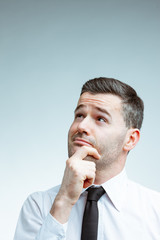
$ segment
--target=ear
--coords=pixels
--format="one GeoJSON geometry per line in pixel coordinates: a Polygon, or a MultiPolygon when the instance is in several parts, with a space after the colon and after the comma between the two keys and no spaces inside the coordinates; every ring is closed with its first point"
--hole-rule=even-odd
{"type": "Polygon", "coordinates": [[[139,129],[129,129],[126,135],[126,139],[124,147],[123,146],[124,151],[127,151],[128,152],[135,147],[138,142],[140,138],[140,133],[139,129]]]}

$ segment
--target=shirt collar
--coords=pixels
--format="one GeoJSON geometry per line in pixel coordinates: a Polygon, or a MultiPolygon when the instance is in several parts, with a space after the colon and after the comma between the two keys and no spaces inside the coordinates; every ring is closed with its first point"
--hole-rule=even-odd
{"type": "Polygon", "coordinates": [[[127,175],[125,169],[123,169],[120,173],[106,182],[102,184],[103,188],[105,189],[106,193],[108,196],[110,200],[114,206],[118,211],[120,211],[125,203],[126,196],[127,182],[127,175]]]}
{"type": "MultiPolygon", "coordinates": [[[[119,211],[121,211],[122,208],[125,203],[126,196],[127,182],[128,178],[127,177],[126,171],[124,168],[120,173],[106,182],[102,184],[102,186],[104,189],[111,202],[115,208],[119,211]]],[[[85,190],[87,189],[83,189],[82,193],[84,193],[81,195],[87,195],[86,191],[85,190]]],[[[96,184],[95,186],[97,186],[96,184]]]]}

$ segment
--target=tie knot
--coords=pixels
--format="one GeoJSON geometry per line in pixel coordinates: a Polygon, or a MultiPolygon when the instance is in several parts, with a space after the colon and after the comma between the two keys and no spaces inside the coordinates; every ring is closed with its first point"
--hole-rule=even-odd
{"type": "Polygon", "coordinates": [[[87,202],[89,200],[96,201],[97,202],[105,192],[106,191],[102,188],[104,187],[93,188],[95,187],[91,187],[86,190],[88,191],[87,202]]]}

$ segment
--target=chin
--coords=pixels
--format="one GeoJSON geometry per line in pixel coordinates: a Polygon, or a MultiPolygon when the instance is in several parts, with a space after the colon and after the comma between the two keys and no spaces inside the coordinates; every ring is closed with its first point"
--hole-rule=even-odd
{"type": "Polygon", "coordinates": [[[97,161],[94,157],[90,156],[88,156],[83,160],[95,162],[96,164],[97,161]]]}
{"type": "Polygon", "coordinates": [[[69,159],[73,154],[74,156],[74,154],[78,149],[78,147],[68,147],[68,153],[69,159]]]}
{"type": "Polygon", "coordinates": [[[80,145],[73,145],[75,146],[68,145],[68,156],[70,157],[81,147],[83,146],[80,145]]]}

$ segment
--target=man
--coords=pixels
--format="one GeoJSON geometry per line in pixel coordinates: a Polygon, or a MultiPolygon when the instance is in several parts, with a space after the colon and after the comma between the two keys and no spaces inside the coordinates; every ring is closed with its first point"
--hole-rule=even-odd
{"type": "MultiPolygon", "coordinates": [[[[140,130],[143,119],[143,102],[137,95],[134,89],[127,85],[115,79],[109,78],[99,78],[90,80],[83,85],[79,101],[75,110],[75,117],[68,134],[68,150],[69,158],[66,162],[66,166],[61,186],[55,187],[45,192],[40,192],[32,194],[25,202],[21,211],[15,235],[14,240],[29,240],[33,239],[40,240],[62,239],[69,240],[81,240],[83,216],[87,197],[89,191],[84,190],[92,185],[95,187],[102,186],[105,192],[97,202],[99,214],[98,223],[98,231],[96,239],[101,240],[156,240],[160,239],[160,193],[150,190],[131,181],[127,178],[125,170],[125,163],[129,151],[135,147],[140,137],[140,130]]],[[[93,240],[89,236],[87,240],[93,240]]]]}

